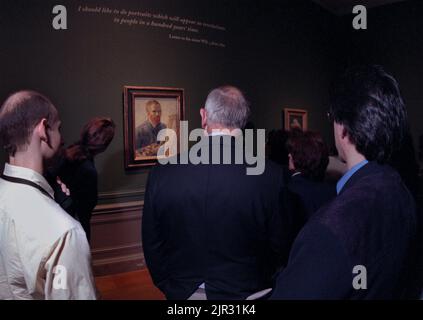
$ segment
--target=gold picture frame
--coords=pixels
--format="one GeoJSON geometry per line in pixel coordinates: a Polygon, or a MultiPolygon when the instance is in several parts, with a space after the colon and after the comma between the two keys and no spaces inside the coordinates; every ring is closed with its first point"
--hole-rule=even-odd
{"type": "Polygon", "coordinates": [[[290,131],[294,129],[300,129],[304,131],[308,130],[308,114],[307,110],[302,109],[288,108],[284,108],[284,128],[286,131],[290,131]]]}
{"type": "MultiPolygon", "coordinates": [[[[180,121],[184,119],[184,90],[180,88],[148,87],[128,86],[124,86],[124,137],[125,169],[134,169],[154,165],[158,160],[157,151],[161,144],[156,140],[159,129],[170,129],[176,131],[179,138],[179,129],[180,121]]],[[[166,156],[174,156],[172,153],[166,156]]],[[[179,141],[176,141],[177,145],[179,146],[179,141]]]]}

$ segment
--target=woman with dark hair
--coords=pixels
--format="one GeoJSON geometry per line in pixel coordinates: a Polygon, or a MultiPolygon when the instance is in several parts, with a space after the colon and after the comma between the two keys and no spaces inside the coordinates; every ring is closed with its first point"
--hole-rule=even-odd
{"type": "Polygon", "coordinates": [[[72,203],[63,208],[71,215],[79,220],[86,233],[88,241],[90,239],[90,223],[92,212],[97,203],[98,198],[97,183],[97,172],[94,161],[95,156],[105,151],[108,146],[114,137],[115,125],[112,119],[108,118],[93,118],[83,128],[81,132],[80,140],[66,148],[61,164],[56,174],[69,190],[72,203]]]}
{"type": "Polygon", "coordinates": [[[310,218],[313,213],[336,196],[336,191],[335,186],[324,182],[325,174],[329,161],[329,155],[327,147],[319,133],[308,131],[295,130],[290,133],[287,142],[287,147],[289,163],[289,170],[293,173],[287,188],[293,193],[295,206],[297,210],[300,227],[310,218]]]}

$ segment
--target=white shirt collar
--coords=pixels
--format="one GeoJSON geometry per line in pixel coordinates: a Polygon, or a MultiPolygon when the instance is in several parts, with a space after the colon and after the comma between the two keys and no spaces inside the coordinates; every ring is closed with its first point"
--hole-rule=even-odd
{"type": "Polygon", "coordinates": [[[226,132],[220,131],[214,131],[210,133],[209,132],[208,136],[218,136],[227,135],[231,135],[226,132]]]}
{"type": "Polygon", "coordinates": [[[209,136],[219,136],[228,135],[232,136],[237,137],[242,133],[240,129],[236,129],[232,130],[224,129],[221,130],[217,129],[213,129],[211,133],[205,133],[209,136]]]}
{"type": "Polygon", "coordinates": [[[44,177],[35,171],[31,169],[23,167],[16,166],[5,163],[4,171],[4,175],[12,177],[14,177],[31,181],[35,183],[41,187],[50,194],[51,197],[54,198],[54,192],[53,190],[44,177]]]}

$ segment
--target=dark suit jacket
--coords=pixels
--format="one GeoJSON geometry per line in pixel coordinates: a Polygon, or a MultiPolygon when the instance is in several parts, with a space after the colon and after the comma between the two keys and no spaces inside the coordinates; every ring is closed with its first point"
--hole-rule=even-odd
{"type": "MultiPolygon", "coordinates": [[[[142,223],[142,239],[146,262],[156,286],[162,290],[168,299],[186,299],[204,282],[208,299],[244,299],[250,294],[270,286],[272,274],[288,255],[290,242],[284,229],[289,227],[289,222],[283,224],[285,200],[282,168],[267,161],[263,175],[246,175],[246,164],[218,165],[214,164],[158,165],[151,170],[146,191],[142,223]]],[[[233,144],[220,143],[221,148],[234,152],[233,144]]]]}
{"type": "Polygon", "coordinates": [[[301,229],[307,220],[319,209],[325,204],[332,200],[336,195],[336,189],[335,185],[323,182],[314,181],[305,177],[300,174],[298,174],[291,177],[288,183],[288,190],[290,191],[293,202],[293,206],[297,223],[301,229]]]}
{"type": "Polygon", "coordinates": [[[337,198],[314,214],[295,240],[286,269],[280,273],[271,298],[276,299],[390,299],[407,297],[407,289],[412,268],[412,261],[415,257],[416,232],[415,207],[413,199],[397,172],[389,167],[370,162],[355,173],[348,181],[337,198]],[[356,290],[353,286],[353,278],[359,274],[363,275],[362,271],[353,273],[353,268],[358,265],[365,266],[367,271],[367,289],[356,290]]]}

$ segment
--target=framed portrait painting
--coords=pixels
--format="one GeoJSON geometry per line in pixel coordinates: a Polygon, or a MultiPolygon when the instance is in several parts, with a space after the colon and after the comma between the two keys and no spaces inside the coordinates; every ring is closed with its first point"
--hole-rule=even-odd
{"type": "MultiPolygon", "coordinates": [[[[180,122],[184,117],[184,90],[179,88],[144,87],[128,86],[124,86],[124,129],[125,169],[131,169],[154,165],[157,161],[158,157],[157,153],[159,149],[165,142],[157,139],[158,133],[162,130],[173,130],[179,138],[180,122]]],[[[170,154],[168,149],[168,152],[160,157],[170,157],[177,154],[170,154]]],[[[172,143],[179,145],[178,141],[166,141],[172,143]]]]}
{"type": "Polygon", "coordinates": [[[300,129],[304,131],[306,131],[308,126],[308,114],[306,110],[300,109],[285,108],[284,111],[284,128],[287,132],[288,131],[295,129],[300,129]]]}

